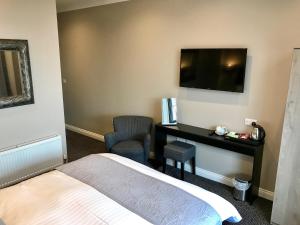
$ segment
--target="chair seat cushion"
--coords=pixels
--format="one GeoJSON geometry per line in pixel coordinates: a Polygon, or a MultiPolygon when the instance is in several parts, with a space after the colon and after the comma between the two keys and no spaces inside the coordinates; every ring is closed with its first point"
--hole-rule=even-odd
{"type": "Polygon", "coordinates": [[[164,156],[165,158],[169,158],[177,161],[184,162],[193,158],[194,156],[195,158],[195,146],[190,144],[179,141],[174,141],[164,146],[164,156]]]}
{"type": "Polygon", "coordinates": [[[133,159],[139,161],[143,160],[144,156],[144,149],[142,143],[138,141],[133,140],[129,140],[127,141],[123,141],[116,144],[111,148],[111,152],[119,155],[133,159]]]}

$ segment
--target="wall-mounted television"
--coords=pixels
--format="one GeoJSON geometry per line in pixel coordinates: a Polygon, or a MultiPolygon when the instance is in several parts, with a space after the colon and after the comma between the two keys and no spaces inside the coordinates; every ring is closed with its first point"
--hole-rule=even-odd
{"type": "Polygon", "coordinates": [[[180,86],[184,87],[217,90],[234,92],[238,92],[242,93],[244,90],[245,72],[246,68],[247,52],[247,48],[222,48],[218,49],[181,49],[180,76],[180,86]]]}

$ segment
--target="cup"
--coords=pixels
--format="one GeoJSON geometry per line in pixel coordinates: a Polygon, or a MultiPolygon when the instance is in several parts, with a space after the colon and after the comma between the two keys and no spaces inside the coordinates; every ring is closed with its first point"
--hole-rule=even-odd
{"type": "Polygon", "coordinates": [[[224,126],[217,126],[215,130],[215,132],[216,134],[221,136],[227,134],[228,133],[228,129],[224,126]]]}

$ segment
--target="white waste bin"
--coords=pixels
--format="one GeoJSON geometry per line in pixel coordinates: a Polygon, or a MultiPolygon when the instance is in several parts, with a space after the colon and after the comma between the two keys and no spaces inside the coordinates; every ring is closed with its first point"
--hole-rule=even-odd
{"type": "Polygon", "coordinates": [[[233,180],[234,191],[233,192],[233,196],[236,200],[245,201],[246,201],[247,197],[247,192],[251,185],[251,179],[249,176],[241,174],[238,174],[233,180]]]}

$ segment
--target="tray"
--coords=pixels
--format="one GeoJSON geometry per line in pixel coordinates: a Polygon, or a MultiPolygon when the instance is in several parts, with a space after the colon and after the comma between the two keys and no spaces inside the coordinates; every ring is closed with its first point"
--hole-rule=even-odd
{"type": "Polygon", "coordinates": [[[233,141],[231,142],[236,142],[240,143],[245,144],[256,146],[262,145],[265,142],[263,141],[248,140],[250,139],[247,140],[238,138],[233,138],[225,135],[224,138],[226,140],[233,141]]]}

